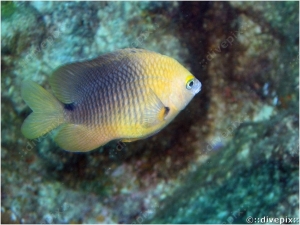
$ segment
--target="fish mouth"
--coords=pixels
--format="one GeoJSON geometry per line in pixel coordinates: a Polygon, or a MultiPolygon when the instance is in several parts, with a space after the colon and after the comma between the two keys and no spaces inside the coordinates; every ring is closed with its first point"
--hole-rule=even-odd
{"type": "Polygon", "coordinates": [[[201,82],[197,79],[195,77],[194,81],[194,85],[192,91],[194,95],[200,92],[202,87],[202,86],[201,82]]]}

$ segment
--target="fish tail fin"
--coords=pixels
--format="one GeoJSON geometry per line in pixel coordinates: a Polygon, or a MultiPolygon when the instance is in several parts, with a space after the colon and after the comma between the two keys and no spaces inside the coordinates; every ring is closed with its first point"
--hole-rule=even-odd
{"type": "Polygon", "coordinates": [[[37,138],[49,132],[54,129],[60,125],[64,122],[64,111],[63,104],[56,99],[52,94],[47,91],[42,87],[36,83],[32,81],[23,81],[21,89],[21,93],[22,97],[27,104],[33,111],[25,120],[21,128],[22,133],[26,138],[31,139],[37,138]]]}

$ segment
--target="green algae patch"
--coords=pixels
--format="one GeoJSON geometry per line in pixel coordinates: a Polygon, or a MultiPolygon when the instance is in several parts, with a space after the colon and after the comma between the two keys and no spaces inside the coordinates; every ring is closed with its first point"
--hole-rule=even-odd
{"type": "Polygon", "coordinates": [[[1,19],[3,20],[8,19],[15,13],[17,8],[14,2],[9,1],[7,2],[1,2],[1,19]]]}

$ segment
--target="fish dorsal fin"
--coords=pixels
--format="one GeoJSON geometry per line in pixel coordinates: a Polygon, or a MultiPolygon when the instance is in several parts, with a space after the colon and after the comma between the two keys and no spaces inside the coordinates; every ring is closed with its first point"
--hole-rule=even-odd
{"type": "Polygon", "coordinates": [[[148,96],[148,100],[146,100],[149,104],[143,116],[143,120],[142,123],[144,127],[150,127],[158,124],[165,120],[165,118],[168,114],[170,109],[164,105],[151,88],[148,96]]]}
{"type": "Polygon", "coordinates": [[[119,71],[118,70],[127,64],[129,59],[128,55],[133,53],[127,49],[125,50],[121,50],[103,55],[95,59],[89,61],[73,63],[65,65],[59,68],[54,72],[50,78],[50,84],[55,96],[63,103],[68,104],[78,101],[86,95],[88,90],[93,89],[97,85],[101,87],[101,85],[107,86],[116,80],[110,78],[119,71]]]}

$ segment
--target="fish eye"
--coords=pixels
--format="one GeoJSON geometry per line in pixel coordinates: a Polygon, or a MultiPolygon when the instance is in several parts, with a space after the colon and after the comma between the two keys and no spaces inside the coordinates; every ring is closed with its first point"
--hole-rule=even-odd
{"type": "Polygon", "coordinates": [[[192,89],[192,88],[194,84],[194,79],[190,80],[189,80],[186,85],[186,87],[188,90],[192,89]]]}

